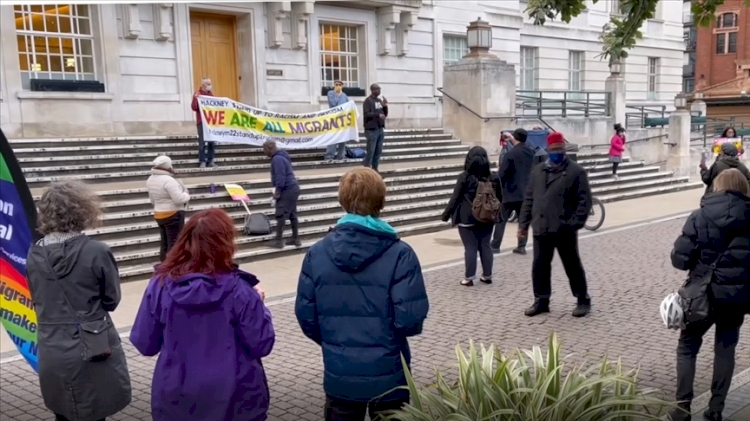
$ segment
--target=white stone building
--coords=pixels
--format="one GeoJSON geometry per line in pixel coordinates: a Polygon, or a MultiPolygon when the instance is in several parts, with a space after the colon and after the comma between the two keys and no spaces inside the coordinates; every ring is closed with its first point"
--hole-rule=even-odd
{"type": "MultiPolygon", "coordinates": [[[[601,0],[568,24],[549,22],[543,27],[533,25],[523,12],[527,2],[515,0],[477,1],[418,0],[279,1],[273,2],[120,4],[20,6],[0,5],[0,121],[8,137],[194,134],[193,113],[190,109],[191,97],[203,74],[212,78],[216,93],[260,108],[290,112],[304,112],[327,107],[323,89],[331,86],[333,78],[342,79],[347,87],[366,90],[371,83],[379,83],[390,105],[389,127],[441,127],[443,68],[466,54],[466,25],[479,17],[493,25],[493,53],[515,66],[519,90],[603,91],[609,67],[599,57],[602,48],[597,38],[618,2],[601,0]],[[82,86],[50,88],[49,79],[97,82],[85,89],[102,92],[81,92],[82,86]],[[79,92],[60,92],[53,89],[75,89],[79,92]]],[[[644,37],[625,62],[628,103],[670,105],[681,88],[684,43],[681,0],[662,0],[655,20],[648,21],[642,30],[644,37]]],[[[352,98],[361,104],[363,97],[352,98]]]]}

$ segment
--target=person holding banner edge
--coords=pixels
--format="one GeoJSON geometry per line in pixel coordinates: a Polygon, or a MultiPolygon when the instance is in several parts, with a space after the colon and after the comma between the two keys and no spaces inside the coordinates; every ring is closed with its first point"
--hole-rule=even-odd
{"type": "Polygon", "coordinates": [[[263,145],[263,150],[266,156],[271,157],[271,181],[274,188],[274,192],[273,197],[275,201],[276,235],[270,247],[281,249],[286,245],[300,247],[301,243],[299,239],[297,212],[297,201],[300,193],[300,189],[294,173],[289,155],[285,150],[279,150],[274,140],[268,140],[263,145]],[[283,233],[284,225],[287,219],[291,222],[292,237],[285,242],[283,240],[283,233]]]}
{"type": "Polygon", "coordinates": [[[202,169],[207,166],[211,167],[215,167],[218,165],[214,162],[215,148],[215,142],[205,142],[204,139],[202,119],[200,108],[198,100],[198,96],[213,96],[211,79],[207,77],[203,77],[201,87],[194,93],[191,106],[196,115],[196,120],[198,137],[199,159],[199,165],[202,169]]]}
{"type": "MultiPolygon", "coordinates": [[[[327,97],[329,108],[334,108],[341,105],[346,104],[349,100],[347,96],[343,91],[343,82],[337,79],[334,83],[334,89],[327,92],[327,97]]],[[[336,144],[332,144],[326,147],[325,157],[326,161],[330,162],[336,160],[340,161],[344,159],[346,148],[346,142],[336,144]]]]}
{"type": "Polygon", "coordinates": [[[385,121],[388,115],[388,103],[386,99],[381,97],[381,87],[377,84],[370,85],[371,95],[364,100],[363,107],[363,123],[367,145],[365,158],[363,163],[365,167],[369,167],[378,172],[378,167],[383,145],[384,137],[385,121]]]}

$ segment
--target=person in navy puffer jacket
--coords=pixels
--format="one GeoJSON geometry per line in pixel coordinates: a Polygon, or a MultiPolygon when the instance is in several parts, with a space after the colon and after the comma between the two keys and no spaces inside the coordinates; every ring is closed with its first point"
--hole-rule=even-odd
{"type": "Polygon", "coordinates": [[[407,385],[401,357],[409,364],[411,357],[407,338],[421,333],[429,306],[420,264],[414,250],[398,238],[396,230],[378,217],[385,204],[386,184],[377,172],[367,167],[348,171],[340,180],[339,201],[347,213],[328,234],[308,251],[303,262],[298,285],[295,313],[304,334],[321,346],[324,365],[325,421],[363,421],[368,411],[372,420],[379,421],[383,414],[401,407],[409,401],[409,391],[395,388],[407,385]]]}

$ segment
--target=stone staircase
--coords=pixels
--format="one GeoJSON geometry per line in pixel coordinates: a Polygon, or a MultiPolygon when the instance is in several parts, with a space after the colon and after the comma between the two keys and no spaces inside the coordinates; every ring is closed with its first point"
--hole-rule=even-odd
{"type": "MultiPolygon", "coordinates": [[[[196,164],[197,147],[194,137],[129,137],[118,138],[22,139],[10,141],[36,200],[50,181],[69,179],[84,180],[97,190],[102,199],[104,211],[102,226],[87,232],[91,237],[109,244],[119,264],[123,281],[140,280],[148,277],[158,258],[159,237],[145,185],[153,157],[167,153],[172,159],[177,172],[192,193],[188,217],[198,211],[214,207],[225,208],[241,230],[245,214],[242,205],[231,200],[223,188],[224,182],[243,185],[251,199],[250,212],[262,212],[272,216],[269,162],[260,149],[243,145],[217,144],[216,153],[218,168],[198,168],[196,164]]],[[[438,219],[449,198],[469,147],[440,129],[392,130],[388,132],[380,167],[388,188],[388,197],[383,217],[404,235],[424,233],[449,228],[438,219]]],[[[337,199],[338,180],[348,169],[360,165],[360,160],[337,163],[322,162],[322,150],[294,150],[290,153],[302,190],[298,205],[303,250],[322,237],[343,213],[337,199]]],[[[698,187],[699,183],[690,183],[687,177],[673,177],[672,173],[625,158],[620,167],[620,179],[616,181],[610,176],[610,166],[605,153],[579,153],[577,161],[588,169],[594,195],[607,202],[698,187]]],[[[250,237],[240,234],[237,239],[238,248],[237,261],[244,262],[298,252],[296,248],[272,249],[267,246],[271,236],[250,237]]],[[[365,147],[362,139],[351,147],[365,147]]]]}

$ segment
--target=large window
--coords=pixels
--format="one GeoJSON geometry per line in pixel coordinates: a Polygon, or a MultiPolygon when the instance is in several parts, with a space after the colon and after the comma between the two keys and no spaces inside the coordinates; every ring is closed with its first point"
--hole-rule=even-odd
{"type": "Polygon", "coordinates": [[[724,13],[718,20],[718,24],[719,28],[733,28],[737,27],[737,21],[738,15],[734,13],[724,13]]]}
{"type": "Polygon", "coordinates": [[[328,24],[320,24],[321,79],[322,87],[328,87],[332,88],[336,80],[342,81],[345,87],[360,87],[360,67],[359,27],[351,26],[328,24]]]}
{"type": "Polygon", "coordinates": [[[730,32],[728,33],[721,33],[717,34],[716,43],[716,54],[733,54],[737,52],[737,36],[738,32],[730,32]]]}
{"type": "Polygon", "coordinates": [[[656,100],[658,95],[658,81],[660,62],[660,58],[650,57],[648,59],[647,89],[647,96],[648,100],[656,100]]]}
{"type": "Polygon", "coordinates": [[[584,75],[585,53],[581,51],[569,51],[569,76],[568,91],[579,92],[584,90],[584,75]]]}
{"type": "Polygon", "coordinates": [[[469,51],[466,37],[457,35],[444,35],[443,40],[443,62],[444,66],[454,64],[460,60],[464,55],[468,54],[469,51]]]}
{"type": "Polygon", "coordinates": [[[610,0],[608,2],[610,6],[610,13],[616,15],[620,15],[621,13],[621,9],[620,0],[610,0]]]}
{"type": "Polygon", "coordinates": [[[21,75],[24,88],[29,89],[30,79],[96,80],[96,71],[90,10],[88,5],[54,4],[50,5],[15,5],[14,8],[21,75]]]}
{"type": "Polygon", "coordinates": [[[687,79],[683,79],[683,93],[691,93],[694,91],[695,85],[695,79],[693,78],[685,78],[687,79]]]}
{"type": "Polygon", "coordinates": [[[538,88],[538,49],[531,47],[521,47],[520,52],[520,57],[521,61],[520,66],[520,89],[526,91],[536,91],[538,88]]]}

